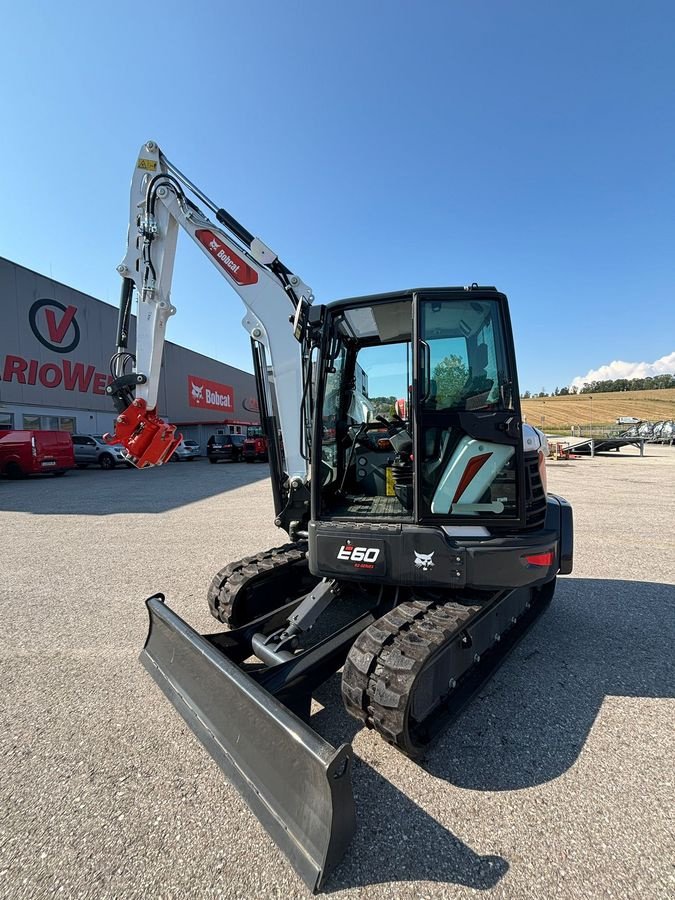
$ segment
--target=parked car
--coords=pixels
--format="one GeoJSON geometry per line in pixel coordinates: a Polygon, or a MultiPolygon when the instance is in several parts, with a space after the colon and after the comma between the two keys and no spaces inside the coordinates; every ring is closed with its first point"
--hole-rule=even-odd
{"type": "Polygon", "coordinates": [[[243,453],[243,447],[245,440],[245,435],[216,435],[212,443],[208,444],[208,457],[210,463],[216,463],[220,461],[241,461],[243,453]]]}
{"type": "Polygon", "coordinates": [[[20,478],[27,475],[48,472],[61,477],[70,469],[75,467],[74,452],[70,434],[62,431],[0,430],[0,473],[12,478],[20,478]]]}
{"type": "Polygon", "coordinates": [[[259,435],[252,437],[247,437],[244,442],[243,447],[243,457],[247,463],[252,463],[256,461],[260,461],[264,462],[268,461],[268,447],[266,437],[259,435]]]}
{"type": "Polygon", "coordinates": [[[122,453],[123,445],[111,445],[104,442],[101,436],[73,434],[72,439],[76,465],[83,469],[90,465],[97,465],[104,469],[112,469],[119,465],[128,465],[122,453]]]}
{"type": "Polygon", "coordinates": [[[192,447],[188,447],[187,442],[181,441],[174,451],[170,459],[175,462],[182,461],[190,461],[194,460],[196,455],[192,447]]]}
{"type": "Polygon", "coordinates": [[[193,440],[184,440],[184,446],[193,452],[194,457],[197,457],[201,455],[201,449],[199,443],[193,440]]]}

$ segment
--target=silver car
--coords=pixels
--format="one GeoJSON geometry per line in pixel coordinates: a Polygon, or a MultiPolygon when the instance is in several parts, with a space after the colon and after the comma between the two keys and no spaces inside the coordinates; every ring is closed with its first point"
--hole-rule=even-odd
{"type": "Polygon", "coordinates": [[[193,461],[197,455],[191,447],[187,446],[187,442],[181,441],[176,448],[170,460],[177,462],[180,461],[193,461]]]}
{"type": "Polygon", "coordinates": [[[102,436],[82,435],[74,434],[72,438],[75,460],[78,468],[85,468],[90,465],[97,465],[104,469],[111,469],[118,465],[127,464],[122,454],[122,445],[109,445],[102,440],[102,436]]]}

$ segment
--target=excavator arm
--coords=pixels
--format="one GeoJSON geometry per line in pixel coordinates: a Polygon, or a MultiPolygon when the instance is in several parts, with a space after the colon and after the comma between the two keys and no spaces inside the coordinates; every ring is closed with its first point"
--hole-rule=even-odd
{"type": "Polygon", "coordinates": [[[281,434],[279,466],[286,484],[297,488],[306,484],[309,411],[308,397],[311,393],[311,347],[307,339],[307,311],[314,298],[310,288],[281,262],[276,254],[223,209],[218,207],[169,162],[154,141],[142,145],[132,178],[127,253],[117,269],[123,279],[115,356],[112,360],[113,381],[107,389],[118,410],[114,433],[108,440],[124,444],[129,461],[140,468],[167,462],[181,438],[173,427],[160,419],[157,406],[161,364],[167,321],[177,312],[171,301],[171,284],[179,228],[184,230],[242,300],[247,310],[242,323],[252,338],[260,398],[281,434]],[[138,299],[135,349],[130,350],[130,320],[134,291],[138,299]],[[197,206],[194,197],[216,217],[217,225],[197,206]]]}

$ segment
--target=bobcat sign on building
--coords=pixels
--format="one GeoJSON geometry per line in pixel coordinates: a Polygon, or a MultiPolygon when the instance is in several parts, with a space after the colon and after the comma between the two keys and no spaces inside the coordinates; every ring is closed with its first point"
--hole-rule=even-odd
{"type": "MultiPolygon", "coordinates": [[[[0,428],[57,429],[90,434],[100,434],[113,429],[114,409],[104,390],[111,379],[109,367],[116,333],[117,309],[112,306],[0,257],[0,428]]],[[[165,345],[159,396],[159,414],[180,426],[184,436],[205,441],[215,426],[229,419],[258,422],[255,382],[252,375],[167,341],[165,345]]],[[[132,321],[131,343],[134,339],[134,325],[132,321]]]]}

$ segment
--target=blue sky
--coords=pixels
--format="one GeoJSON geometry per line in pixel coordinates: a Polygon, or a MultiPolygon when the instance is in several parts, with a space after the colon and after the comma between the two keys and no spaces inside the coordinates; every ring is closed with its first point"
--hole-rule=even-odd
{"type": "MultiPolygon", "coordinates": [[[[3,179],[0,254],[115,304],[120,282],[114,268],[124,254],[130,179],[139,144],[152,137],[181,169],[274,249],[314,289],[318,301],[407,287],[478,282],[496,285],[510,296],[522,389],[551,389],[613,360],[651,361],[675,351],[675,165],[675,6],[667,2],[405,2],[279,2],[186,4],[40,4],[28,1],[4,6],[0,83],[3,117],[0,157],[3,179]]],[[[173,295],[179,313],[170,323],[170,339],[250,370],[248,337],[239,326],[244,307],[186,237],[179,246],[173,295]]]]}

